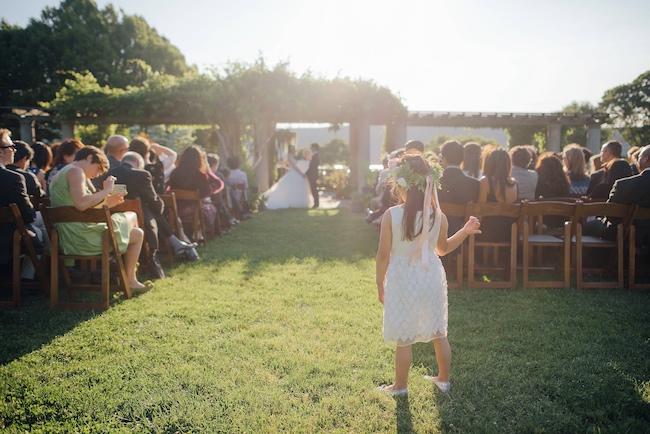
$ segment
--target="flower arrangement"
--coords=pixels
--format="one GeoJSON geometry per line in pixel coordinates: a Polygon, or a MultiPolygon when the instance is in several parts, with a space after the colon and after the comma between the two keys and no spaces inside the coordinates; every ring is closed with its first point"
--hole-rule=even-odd
{"type": "Polygon", "coordinates": [[[436,188],[440,188],[440,179],[442,171],[442,167],[436,163],[429,163],[429,167],[426,174],[417,173],[412,170],[408,162],[404,162],[403,164],[395,166],[390,173],[390,178],[392,181],[406,190],[408,190],[414,187],[425,193],[427,183],[426,180],[429,175],[431,175],[436,188]]]}

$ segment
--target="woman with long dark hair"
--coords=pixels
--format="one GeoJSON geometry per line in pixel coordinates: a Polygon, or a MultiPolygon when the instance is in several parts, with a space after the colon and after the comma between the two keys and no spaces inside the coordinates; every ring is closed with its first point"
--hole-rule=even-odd
{"type": "Polygon", "coordinates": [[[379,245],[376,260],[376,279],[379,300],[384,306],[384,339],[387,345],[396,346],[395,361],[395,382],[391,385],[381,385],[377,390],[394,395],[408,394],[407,381],[412,358],[412,343],[433,341],[439,371],[437,376],[424,376],[444,393],[449,390],[451,352],[447,336],[447,325],[448,309],[446,275],[439,256],[445,255],[457,248],[468,235],[481,233],[479,220],[472,216],[460,231],[447,239],[448,222],[438,205],[436,186],[442,170],[439,166],[431,167],[421,155],[407,153],[392,171],[390,177],[399,204],[386,210],[382,219],[379,245]]]}
{"type": "MultiPolygon", "coordinates": [[[[488,154],[484,164],[484,176],[480,179],[478,203],[489,202],[512,204],[518,199],[518,190],[516,181],[511,175],[512,166],[508,152],[500,148],[493,150],[488,154]]],[[[501,241],[510,238],[510,227],[512,223],[512,218],[494,216],[484,218],[482,222],[483,230],[482,240],[495,241],[501,241]]]]}
{"type": "Polygon", "coordinates": [[[539,157],[536,166],[536,171],[538,174],[538,182],[535,191],[536,198],[549,198],[568,197],[570,189],[570,184],[568,176],[564,172],[562,162],[558,156],[551,152],[544,152],[539,157]]]}

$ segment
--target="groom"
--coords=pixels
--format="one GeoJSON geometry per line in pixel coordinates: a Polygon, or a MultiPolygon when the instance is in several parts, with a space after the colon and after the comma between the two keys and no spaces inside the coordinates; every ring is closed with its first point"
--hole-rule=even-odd
{"type": "Polygon", "coordinates": [[[319,208],[319,199],[317,187],[318,172],[318,168],[320,161],[318,153],[319,149],[319,145],[316,143],[312,143],[310,147],[313,153],[310,162],[308,170],[305,172],[304,176],[308,178],[309,180],[312,195],[314,200],[314,204],[313,208],[319,208]]]}

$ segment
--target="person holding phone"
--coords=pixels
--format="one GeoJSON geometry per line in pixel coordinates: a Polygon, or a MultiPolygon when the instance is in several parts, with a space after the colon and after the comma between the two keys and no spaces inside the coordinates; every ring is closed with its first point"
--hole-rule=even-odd
{"type": "MultiPolygon", "coordinates": [[[[60,170],[50,185],[50,198],[52,206],[73,206],[81,211],[106,205],[110,208],[124,202],[124,194],[112,194],[116,177],[110,176],[105,179],[101,190],[95,191],[88,179],[93,179],[108,171],[108,161],[104,153],[96,147],[84,146],[75,154],[74,161],[60,170]]],[[[143,289],[146,285],[137,280],[136,267],[143,240],[143,231],[138,226],[136,213],[131,212],[115,213],[111,216],[119,251],[124,253],[125,267],[129,286],[134,290],[143,289]]],[[[62,223],[56,226],[59,233],[61,250],[66,254],[87,256],[102,254],[102,235],[106,228],[106,224],[74,222],[76,223],[62,223]]]]}

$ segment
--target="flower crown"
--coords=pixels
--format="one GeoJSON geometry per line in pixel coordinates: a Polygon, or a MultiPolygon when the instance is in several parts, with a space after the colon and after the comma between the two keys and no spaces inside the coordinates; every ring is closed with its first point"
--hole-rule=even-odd
{"type": "Polygon", "coordinates": [[[440,188],[440,180],[442,169],[440,165],[436,163],[428,162],[428,166],[427,173],[417,173],[413,171],[408,162],[404,162],[403,164],[397,166],[392,169],[389,176],[391,180],[403,188],[407,191],[414,187],[418,188],[421,192],[426,193],[427,177],[431,174],[435,188],[440,188]]]}

